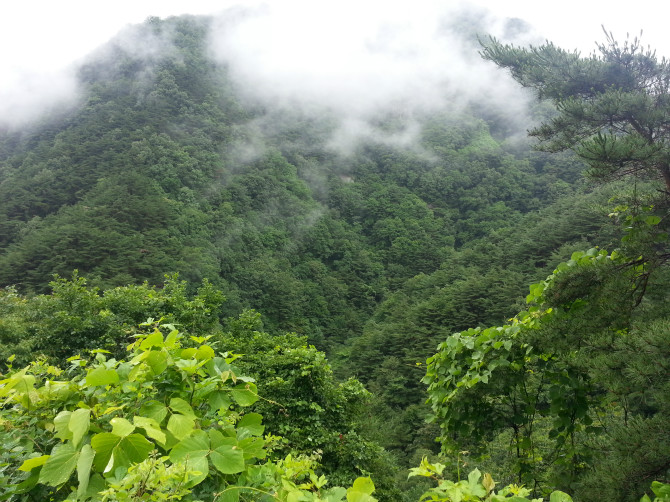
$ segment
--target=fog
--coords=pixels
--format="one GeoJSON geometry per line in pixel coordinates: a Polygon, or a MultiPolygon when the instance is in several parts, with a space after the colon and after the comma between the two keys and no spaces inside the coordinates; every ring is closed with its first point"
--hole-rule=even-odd
{"type": "MultiPolygon", "coordinates": [[[[76,98],[75,69],[85,56],[119,32],[125,25],[141,23],[146,17],[188,14],[216,14],[221,31],[214,37],[215,54],[234,63],[236,77],[258,95],[281,103],[310,102],[335,108],[357,118],[375,111],[392,100],[400,104],[409,95],[413,100],[403,105],[414,111],[444,104],[445,94],[436,91],[446,83],[467,100],[489,92],[499,77],[486,71],[482,62],[462,54],[472,50],[456,30],[455,15],[470,12],[469,28],[515,39],[520,43],[541,42],[547,38],[566,48],[578,48],[585,54],[595,49],[594,41],[603,40],[600,25],[605,25],[618,38],[645,30],[643,39],[662,55],[670,53],[663,16],[648,15],[658,10],[652,0],[640,0],[634,9],[602,0],[585,3],[581,0],[566,0],[556,8],[523,0],[421,1],[403,5],[379,0],[324,2],[309,0],[149,0],[137,2],[92,3],[84,0],[67,0],[63,2],[3,2],[0,6],[0,63],[0,124],[22,124],[52,107],[76,98]],[[522,18],[539,31],[534,32],[514,18],[522,18]]],[[[495,91],[504,99],[505,93],[512,92],[507,85],[495,91]]]]}
{"type": "MultiPolygon", "coordinates": [[[[476,34],[506,35],[509,26],[520,27],[519,21],[493,19],[482,9],[470,10],[462,3],[445,8],[445,2],[423,2],[410,10],[390,7],[382,11],[365,10],[364,6],[346,8],[347,1],[329,5],[317,3],[307,5],[285,4],[268,4],[251,9],[236,8],[219,15],[213,33],[213,51],[218,58],[231,64],[232,75],[251,93],[274,103],[287,103],[296,101],[360,113],[370,113],[393,102],[407,103],[411,107],[428,108],[443,104],[446,90],[480,99],[496,83],[498,92],[511,92],[507,80],[499,81],[500,74],[477,57],[476,34]]],[[[518,42],[533,39],[526,33],[516,33],[518,42]]]]}
{"type": "Polygon", "coordinates": [[[50,111],[54,111],[72,105],[78,96],[78,90],[75,66],[47,71],[34,71],[24,70],[15,72],[4,83],[4,87],[0,88],[0,126],[9,127],[20,127],[50,111]]]}
{"type": "MultiPolygon", "coordinates": [[[[363,4],[344,1],[331,4],[272,3],[228,9],[217,16],[212,29],[211,46],[214,58],[229,65],[231,77],[245,99],[288,111],[287,116],[297,113],[334,117],[339,123],[331,138],[330,147],[344,153],[353,150],[360,140],[373,140],[411,148],[420,130],[416,122],[427,114],[445,110],[455,115],[473,102],[495,114],[504,114],[521,129],[529,124],[525,112],[529,98],[505,73],[480,58],[477,52],[480,47],[477,37],[493,36],[517,43],[541,43],[542,39],[522,20],[496,17],[483,8],[471,7],[466,3],[422,2],[411,8],[390,5],[380,12],[373,4],[363,4]],[[375,125],[384,114],[392,114],[397,125],[393,131],[383,130],[375,125]]],[[[274,114],[267,118],[280,128],[282,119],[274,114]]],[[[267,131],[272,125],[264,124],[261,128],[267,131]]]]}
{"type": "MultiPolygon", "coordinates": [[[[467,3],[452,2],[445,10],[445,2],[421,1],[409,9],[389,3],[340,1],[329,3],[284,0],[275,2],[245,2],[216,13],[212,43],[214,57],[230,64],[233,76],[248,93],[267,102],[289,106],[329,108],[346,117],[351,125],[391,104],[413,112],[443,106],[449,97],[444,92],[447,87],[467,99],[479,98],[492,91],[497,79],[465,44],[466,40],[454,31],[467,3]]],[[[15,41],[23,46],[7,53],[8,69],[0,79],[0,123],[20,125],[37,117],[39,113],[76,97],[76,68],[85,58],[82,52],[100,19],[91,17],[90,9],[83,8],[85,27],[80,45],[73,41],[61,49],[76,56],[68,62],[66,55],[54,51],[68,34],[51,30],[44,18],[33,35],[15,41]],[[18,58],[24,50],[27,60],[18,58]]],[[[469,13],[481,23],[480,31],[500,33],[506,21],[493,18],[481,9],[469,13]]],[[[114,37],[117,44],[126,39],[125,48],[141,47],[133,37],[133,30],[119,30],[126,35],[114,37]]],[[[513,87],[506,82],[494,91],[501,96],[513,92],[513,87]]],[[[60,11],[51,7],[47,13],[57,20],[60,11]]],[[[100,13],[121,19],[121,14],[104,11],[100,13]]]]}

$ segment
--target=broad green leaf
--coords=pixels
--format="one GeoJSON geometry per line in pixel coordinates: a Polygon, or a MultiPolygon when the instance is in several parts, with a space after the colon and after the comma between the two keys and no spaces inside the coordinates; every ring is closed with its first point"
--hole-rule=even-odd
{"type": "Polygon", "coordinates": [[[225,445],[236,446],[238,443],[236,437],[224,436],[221,431],[214,429],[209,429],[208,433],[210,440],[210,448],[215,449],[221,445],[225,445]]]}
{"type": "Polygon", "coordinates": [[[250,436],[261,436],[263,433],[265,428],[262,424],[262,416],[257,413],[250,413],[244,415],[236,425],[238,441],[250,436]]]}
{"type": "MultiPolygon", "coordinates": [[[[369,494],[356,491],[352,491],[351,489],[347,489],[347,502],[375,502],[378,500],[369,494]]],[[[460,502],[461,499],[454,498],[444,499],[449,500],[455,502],[460,502]]]]}
{"type": "Polygon", "coordinates": [[[75,448],[79,445],[81,441],[88,431],[90,424],[90,409],[79,409],[74,411],[71,416],[69,421],[68,428],[72,434],[72,441],[75,448]]]}
{"type": "Polygon", "coordinates": [[[286,502],[302,502],[304,499],[304,494],[303,492],[296,488],[290,488],[287,486],[284,487],[290,490],[287,494],[286,497],[286,502]]]}
{"type": "Polygon", "coordinates": [[[183,461],[188,458],[204,457],[210,452],[210,442],[209,438],[205,432],[201,430],[196,430],[188,437],[181,441],[173,447],[170,453],[170,459],[174,462],[183,461]]]}
{"type": "Polygon", "coordinates": [[[194,413],[192,408],[189,403],[184,400],[180,398],[174,398],[170,400],[169,407],[175,412],[180,413],[183,415],[191,417],[195,417],[195,413],[194,413]]]}
{"type": "Polygon", "coordinates": [[[139,411],[140,415],[154,419],[158,424],[162,423],[168,413],[167,407],[163,404],[157,401],[153,400],[147,402],[142,405],[139,411]]]}
{"type": "Polygon", "coordinates": [[[67,411],[61,411],[54,419],[54,427],[56,431],[55,437],[64,441],[73,438],[73,434],[69,427],[69,423],[73,412],[67,411]]]}
{"type": "Polygon", "coordinates": [[[195,471],[201,474],[191,474],[191,476],[186,483],[186,486],[190,488],[200,483],[206,479],[209,473],[209,463],[206,457],[190,457],[184,461],[185,466],[187,471],[195,471]]]}
{"type": "Polygon", "coordinates": [[[234,474],[244,471],[245,466],[243,450],[234,445],[223,445],[210,452],[210,458],[215,468],[225,474],[234,474]]]}
{"type": "Polygon", "coordinates": [[[122,437],[126,437],[134,431],[135,427],[134,425],[130,423],[127,419],[119,417],[115,417],[109,422],[112,426],[112,434],[122,437]]]}
{"type": "Polygon", "coordinates": [[[367,477],[358,477],[354,482],[352,486],[352,490],[368,494],[372,494],[374,492],[375,488],[374,484],[371,478],[367,477]]]}
{"type": "Polygon", "coordinates": [[[346,495],[346,489],[342,487],[334,487],[327,490],[323,493],[321,497],[324,502],[341,502],[346,495]]]}
{"type": "Polygon", "coordinates": [[[658,481],[653,481],[651,485],[652,490],[656,496],[663,499],[670,498],[670,484],[662,483],[658,481]]]}
{"type": "Polygon", "coordinates": [[[44,464],[40,473],[39,482],[53,486],[58,486],[68,481],[76,466],[79,455],[79,450],[75,449],[71,443],[70,443],[55,446],[50,456],[44,464]]]}
{"type": "Polygon", "coordinates": [[[112,472],[119,466],[127,467],[132,463],[138,463],[146,459],[148,455],[153,449],[153,444],[140,434],[131,434],[125,437],[121,437],[111,433],[100,433],[92,437],[91,441],[91,445],[96,452],[94,460],[94,466],[96,471],[112,472]]]}
{"type": "Polygon", "coordinates": [[[162,444],[166,443],[166,437],[165,433],[161,430],[160,426],[157,421],[151,418],[139,416],[133,416],[133,422],[136,427],[143,428],[146,432],[148,436],[162,444]]]}
{"type": "Polygon", "coordinates": [[[128,382],[136,382],[145,375],[150,367],[146,363],[140,364],[141,360],[147,358],[148,352],[144,352],[140,354],[140,356],[136,357],[131,361],[134,366],[127,376],[128,382]]]}
{"type": "Polygon", "coordinates": [[[164,352],[160,351],[151,351],[147,357],[146,362],[151,368],[152,372],[156,375],[158,375],[163,372],[167,368],[168,364],[167,360],[167,356],[164,352]]]}
{"type": "Polygon", "coordinates": [[[164,346],[168,349],[170,349],[176,346],[180,337],[179,333],[176,329],[172,329],[171,331],[165,339],[164,346]]]}
{"type": "Polygon", "coordinates": [[[260,437],[249,437],[238,442],[238,446],[244,451],[244,458],[247,459],[255,458],[262,459],[266,457],[267,451],[264,449],[265,443],[264,439],[260,437]]]}
{"type": "Polygon", "coordinates": [[[214,358],[215,354],[214,350],[209,346],[208,345],[204,345],[200,347],[199,347],[195,354],[195,358],[199,360],[211,359],[214,358]]]}
{"type": "Polygon", "coordinates": [[[87,374],[86,379],[86,385],[90,387],[93,386],[103,386],[118,383],[119,379],[118,373],[112,369],[107,369],[102,367],[98,367],[87,374]]]}
{"type": "Polygon", "coordinates": [[[77,495],[79,499],[84,499],[84,497],[88,488],[95,451],[93,449],[88,443],[82,447],[77,464],[77,475],[79,484],[77,491],[77,495]]]}
{"type": "Polygon", "coordinates": [[[175,365],[181,370],[190,375],[194,375],[200,367],[200,365],[198,361],[194,359],[179,359],[175,361],[175,365]]]}
{"type": "Polygon", "coordinates": [[[555,491],[551,493],[550,498],[550,502],[572,502],[572,498],[567,494],[561,491],[555,491]]]}
{"type": "Polygon", "coordinates": [[[661,220],[661,217],[654,215],[650,215],[645,218],[645,222],[646,224],[651,226],[659,224],[661,220]]]}
{"type": "Polygon", "coordinates": [[[250,406],[258,400],[257,389],[255,384],[248,382],[250,383],[243,383],[239,384],[231,390],[231,394],[236,403],[243,407],[250,406]]]}
{"type": "Polygon", "coordinates": [[[138,463],[148,458],[149,453],[154,449],[154,445],[143,436],[140,434],[135,433],[130,435],[123,439],[120,445],[124,452],[133,463],[138,463]]]}
{"type": "Polygon", "coordinates": [[[215,410],[228,410],[232,402],[229,393],[224,391],[214,391],[208,395],[208,402],[211,408],[215,410]]]}
{"type": "MultiPolygon", "coordinates": [[[[130,360],[130,364],[134,366],[135,366],[142,362],[146,360],[150,354],[150,350],[145,352],[141,352],[139,353],[130,360]]],[[[132,373],[131,371],[131,375],[138,372],[139,368],[138,367],[134,367],[132,373]]]]}
{"type": "Polygon", "coordinates": [[[352,487],[347,490],[346,494],[347,498],[347,502],[376,502],[375,498],[371,496],[375,488],[372,480],[368,477],[364,478],[359,476],[354,482],[352,487]]]}
{"type": "Polygon", "coordinates": [[[214,449],[217,448],[223,444],[233,445],[237,445],[237,440],[233,437],[228,436],[224,436],[219,430],[213,429],[208,429],[207,434],[209,438],[210,449],[214,449]]]}
{"type": "Polygon", "coordinates": [[[18,469],[18,470],[27,472],[30,471],[36,467],[43,465],[51,455],[42,455],[42,456],[31,458],[24,461],[22,465],[18,469]]]}
{"type": "Polygon", "coordinates": [[[179,414],[173,414],[168,421],[167,428],[177,439],[182,440],[188,436],[194,429],[195,425],[195,421],[191,418],[187,416],[179,414]]]}
{"type": "Polygon", "coordinates": [[[145,338],[140,344],[139,349],[144,351],[148,350],[152,347],[156,346],[161,347],[163,346],[163,337],[162,333],[158,330],[156,330],[145,338]]]}
{"type": "Polygon", "coordinates": [[[200,403],[207,400],[208,396],[215,391],[218,387],[218,382],[210,380],[204,383],[196,389],[192,397],[192,402],[200,403]]]}
{"type": "Polygon", "coordinates": [[[4,386],[0,387],[0,398],[9,395],[10,391],[13,390],[19,393],[26,395],[30,394],[34,387],[36,379],[33,375],[27,375],[26,373],[27,369],[24,369],[15,374],[7,380],[5,382],[4,386]]]}
{"type": "Polygon", "coordinates": [[[477,469],[475,469],[469,473],[468,478],[468,482],[471,486],[475,486],[479,484],[479,481],[481,477],[481,472],[477,469]]]}
{"type": "Polygon", "coordinates": [[[91,447],[95,450],[96,454],[94,460],[94,469],[99,472],[106,471],[108,464],[114,450],[119,444],[121,442],[122,438],[114,434],[105,432],[94,435],[91,439],[91,447]]]}

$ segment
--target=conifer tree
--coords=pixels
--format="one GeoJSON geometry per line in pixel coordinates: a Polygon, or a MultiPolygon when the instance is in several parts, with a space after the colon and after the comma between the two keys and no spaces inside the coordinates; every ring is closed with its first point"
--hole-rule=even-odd
{"type": "Polygon", "coordinates": [[[666,58],[659,59],[651,49],[643,47],[639,38],[628,39],[622,44],[615,41],[611,33],[606,33],[606,42],[597,46],[599,50],[588,57],[581,57],[578,51],[566,51],[549,42],[542,46],[525,48],[504,44],[493,38],[484,43],[481,55],[501,67],[509,70],[513,78],[523,86],[534,90],[540,99],[547,99],[555,103],[558,114],[529,132],[540,140],[540,148],[549,151],[572,149],[591,167],[590,173],[594,178],[608,179],[634,174],[643,174],[662,178],[666,191],[670,192],[670,67],[666,58]]]}

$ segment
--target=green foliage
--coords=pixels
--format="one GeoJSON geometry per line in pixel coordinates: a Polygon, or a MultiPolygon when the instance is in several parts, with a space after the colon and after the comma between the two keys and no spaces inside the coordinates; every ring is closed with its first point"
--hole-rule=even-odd
{"type": "MultiPolygon", "coordinates": [[[[241,98],[222,64],[207,53],[211,20],[207,18],[152,19],[126,33],[139,42],[130,47],[120,36],[95,54],[79,70],[82,101],[64,114],[19,131],[0,131],[0,359],[20,368],[42,352],[41,367],[98,348],[112,352],[79,377],[87,389],[129,388],[119,362],[136,335],[148,335],[138,324],[151,317],[193,336],[195,351],[177,367],[151,340],[144,361],[153,375],[177,371],[196,379],[206,358],[222,355],[195,346],[215,339],[226,350],[245,354],[232,363],[256,381],[256,393],[243,380],[231,386],[225,398],[246,409],[247,428],[283,438],[269,439],[273,468],[243,463],[201,425],[202,410],[172,389],[159,403],[145,404],[138,422],[99,423],[90,415],[89,430],[74,404],[42,420],[60,429],[18,479],[27,483],[59,441],[45,480],[60,481],[73,467],[84,474],[94,443],[91,470],[131,462],[126,471],[90,477],[89,486],[108,491],[108,500],[132,498],[137,484],[145,483],[142,496],[155,499],[183,496],[202,466],[218,476],[244,476],[261,491],[283,477],[282,491],[293,499],[342,498],[345,492],[335,488],[326,498],[321,476],[348,486],[356,476],[373,476],[377,497],[408,501],[420,486],[396,485],[397,464],[379,444],[392,450],[403,465],[435,452],[436,423],[424,425],[423,361],[452,332],[463,332],[453,342],[445,366],[462,365],[439,392],[455,392],[448,414],[452,437],[512,481],[539,479],[543,486],[573,487],[585,494],[593,479],[608,479],[603,491],[612,500],[621,493],[639,494],[649,471],[634,452],[647,450],[657,472],[662,472],[667,279],[655,272],[668,256],[663,249],[667,207],[638,179],[633,194],[622,196],[621,186],[597,190],[583,188],[577,180],[584,166],[572,156],[527,152],[510,127],[475,104],[457,114],[427,112],[411,119],[418,124],[418,144],[405,148],[384,141],[363,140],[344,155],[333,152],[332,137],[339,126],[332,113],[314,117],[300,111],[241,98]],[[620,237],[602,213],[603,201],[616,194],[612,220],[626,227],[626,263],[575,254],[574,265],[534,291],[539,309],[497,330],[467,328],[500,324],[518,310],[519,286],[545,276],[576,249],[611,248],[620,237]],[[184,464],[175,444],[145,454],[146,446],[173,437],[193,449],[198,468],[184,464]],[[648,354],[656,363],[653,373],[641,354],[648,354]],[[598,432],[605,422],[614,439],[598,432]]],[[[584,139],[577,152],[603,175],[654,172],[663,141],[646,142],[615,114],[626,111],[656,127],[667,107],[651,92],[635,96],[623,75],[652,76],[661,91],[663,66],[633,46],[606,48],[604,59],[584,60],[552,49],[515,53],[534,85],[548,77],[545,96],[556,89],[586,93],[583,102],[560,101],[559,120],[537,130],[552,140],[584,139]],[[538,56],[564,61],[577,77],[576,87],[564,69],[532,68],[538,56]],[[587,134],[576,121],[582,111],[613,126],[587,134]],[[556,128],[570,118],[571,139],[556,128]]],[[[21,463],[21,433],[41,424],[11,427],[2,453],[3,474],[21,463]]],[[[231,485],[220,493],[204,480],[194,487],[228,500],[270,496],[231,485]]],[[[403,118],[381,112],[375,119],[379,133],[403,131],[403,118]]],[[[365,500],[370,495],[364,480],[351,489],[350,499],[365,500]]],[[[50,484],[34,484],[30,497],[49,499],[50,484]]],[[[29,389],[31,374],[16,384],[29,389]]]]}
{"type": "Polygon", "coordinates": [[[524,216],[523,226],[492,233],[485,241],[475,241],[452,253],[440,269],[429,274],[420,274],[408,280],[381,303],[364,329],[362,336],[354,340],[347,355],[347,364],[375,397],[375,421],[371,429],[385,428],[385,432],[378,440],[410,464],[419,461],[420,455],[436,449],[433,438],[437,433],[437,426],[423,424],[422,414],[428,414],[420,378],[425,371],[424,360],[434,353],[435,346],[455,331],[467,330],[469,326],[496,324],[510,317],[519,308],[514,306],[523,292],[520,285],[546,275],[546,263],[553,263],[568,250],[580,247],[584,237],[574,232],[578,227],[582,233],[587,226],[593,229],[587,235],[596,242],[607,242],[601,225],[607,220],[594,205],[604,195],[593,193],[572,200],[569,206],[566,201],[541,213],[524,216]]]}
{"type": "Polygon", "coordinates": [[[273,442],[263,438],[262,416],[245,410],[258,400],[258,390],[252,378],[243,376],[233,363],[239,357],[229,352],[217,354],[214,347],[206,343],[210,337],[185,337],[171,325],[144,323],[146,330],[136,335],[125,360],[108,358],[103,351],[97,351],[93,361],[86,361],[77,356],[70,358],[66,370],[35,361],[21,370],[10,370],[0,382],[3,452],[5,447],[14,444],[8,467],[2,474],[3,498],[21,494],[54,500],[196,500],[202,497],[213,497],[219,500],[238,500],[242,493],[263,494],[275,500],[304,500],[331,502],[343,500],[374,501],[372,482],[360,479],[348,490],[339,488],[323,489],[327,479],[315,476],[312,461],[288,458],[276,463],[264,461],[273,442]]]}
{"type": "MultiPolygon", "coordinates": [[[[315,118],[294,110],[277,109],[238,99],[224,64],[211,60],[207,50],[210,19],[185,17],[151,21],[129,30],[128,36],[161,50],[151,53],[130,50],[121,35],[87,61],[78,72],[83,95],[81,105],[20,135],[0,134],[0,285],[14,285],[22,293],[46,293],[54,273],[67,278],[75,268],[93,285],[103,289],[134,283],[160,284],[165,272],[177,272],[192,285],[206,278],[227,295],[224,318],[252,307],[263,313],[265,325],[272,332],[295,331],[332,354],[363,331],[364,324],[387,294],[418,273],[431,274],[448,260],[454,246],[463,246],[500,230],[541,205],[558,179],[570,184],[581,167],[565,161],[558,170],[549,166],[546,157],[510,154],[501,138],[493,137],[488,124],[469,109],[456,117],[430,113],[422,117],[419,152],[370,141],[351,152],[351,159],[340,158],[326,147],[336,126],[331,115],[315,118]]],[[[380,128],[392,129],[396,117],[379,116],[380,128]]]]}
{"type": "MultiPolygon", "coordinates": [[[[529,441],[517,448],[517,453],[535,451],[532,433],[541,441],[536,429],[549,419],[553,422],[546,439],[563,450],[571,465],[557,468],[562,459],[550,458],[548,474],[554,485],[570,486],[580,500],[637,500],[649,479],[668,476],[667,442],[659,431],[667,428],[667,398],[649,396],[667,391],[667,375],[649,372],[638,358],[640,353],[664,367],[664,341],[668,335],[664,292],[667,285],[667,200],[657,192],[649,192],[643,178],[663,180],[666,193],[670,186],[666,127],[670,78],[667,61],[644,49],[638,39],[620,44],[608,33],[606,43],[599,46],[599,53],[583,59],[577,52],[568,52],[550,44],[526,49],[502,44],[493,39],[484,45],[482,56],[509,70],[521,85],[534,89],[541,99],[551,99],[557,112],[531,133],[548,152],[572,149],[592,167],[588,173],[601,180],[623,177],[633,182],[626,197],[614,196],[618,204],[610,214],[622,227],[621,249],[609,256],[601,252],[574,255],[570,261],[560,265],[547,281],[533,286],[527,300],[537,303],[522,315],[541,314],[530,326],[523,326],[516,336],[519,347],[528,346],[525,374],[518,374],[524,390],[537,389],[534,402],[524,401],[524,409],[538,410],[521,422],[529,441]],[[564,372],[558,388],[545,376],[555,374],[557,368],[564,372]]],[[[530,458],[535,466],[547,461],[547,452],[530,458]]],[[[465,410],[466,420],[472,421],[476,413],[465,410]]],[[[464,360],[454,366],[463,368],[464,360]]]]}
{"type": "Polygon", "coordinates": [[[207,20],[192,18],[173,19],[134,28],[113,40],[78,70],[82,97],[79,106],[48,122],[35,125],[24,142],[10,135],[1,138],[5,147],[0,163],[2,228],[0,238],[2,270],[0,281],[4,284],[16,284],[24,291],[43,292],[54,272],[67,277],[75,267],[104,287],[123,285],[133,281],[159,283],[165,271],[178,271],[193,283],[216,276],[211,239],[205,194],[201,193],[223,167],[219,148],[230,139],[230,129],[241,113],[227,85],[223,68],[208,64],[202,53],[206,50],[207,20]],[[151,54],[130,48],[123,37],[135,37],[132,46],[162,47],[151,54]]]}
{"type": "Polygon", "coordinates": [[[591,174],[602,179],[637,173],[663,178],[666,189],[670,189],[670,165],[668,161],[666,124],[670,107],[670,68],[665,58],[659,60],[650,49],[645,49],[639,39],[626,40],[622,46],[607,32],[607,41],[599,46],[599,53],[582,59],[578,52],[569,52],[550,44],[526,49],[502,44],[493,39],[483,46],[482,56],[509,70],[513,77],[522,85],[536,90],[540,98],[553,100],[559,114],[532,131],[530,135],[538,137],[549,152],[573,148],[591,167],[591,174]]]}
{"type": "MultiPolygon", "coordinates": [[[[666,399],[658,398],[655,407],[644,409],[633,404],[640,390],[631,384],[633,376],[645,370],[635,361],[637,352],[655,353],[667,336],[664,323],[652,336],[641,337],[643,320],[649,315],[633,311],[640,302],[640,283],[650,292],[648,263],[629,259],[619,253],[592,249],[585,253],[576,253],[543,282],[531,286],[527,301],[531,305],[512,319],[510,324],[486,329],[476,328],[452,335],[438,347],[439,352],[429,359],[425,378],[434,419],[443,429],[443,448],[476,449],[507,430],[511,436],[511,451],[519,481],[537,486],[543,484],[574,489],[586,500],[596,500],[604,493],[599,487],[604,476],[612,480],[607,491],[609,500],[630,500],[643,490],[643,478],[662,471],[668,455],[661,453],[667,442],[652,431],[664,428],[666,399]],[[643,447],[632,439],[645,434],[659,447],[643,447]],[[606,449],[613,452],[604,457],[593,455],[593,451],[606,449]],[[618,458],[616,468],[606,459],[618,458]]],[[[656,373],[643,381],[653,389],[667,389],[668,379],[656,373]]]]}
{"type": "Polygon", "coordinates": [[[86,280],[75,272],[69,280],[57,276],[50,284],[52,290],[51,294],[22,298],[11,289],[0,292],[0,305],[2,316],[0,323],[0,336],[4,336],[4,343],[0,355],[5,361],[10,355],[15,354],[17,364],[27,364],[36,352],[61,360],[86,350],[101,347],[111,351],[118,357],[122,357],[126,346],[136,331],[137,324],[148,318],[161,319],[165,322],[173,323],[193,334],[203,334],[215,330],[219,324],[217,313],[225,297],[205,279],[195,295],[188,295],[186,281],[180,281],[177,275],[167,276],[162,288],[151,287],[147,284],[119,287],[101,292],[98,288],[89,286],[86,280]]]}
{"type": "MultiPolygon", "coordinates": [[[[670,500],[670,484],[661,483],[656,481],[652,483],[651,488],[655,496],[653,502],[662,502],[670,500]]],[[[645,495],[640,502],[652,502],[652,499],[647,495],[645,495]]]]}
{"type": "Polygon", "coordinates": [[[268,397],[257,402],[251,408],[265,417],[267,431],[284,439],[275,449],[280,455],[307,453],[319,456],[322,471],[336,484],[349,484],[359,475],[372,475],[378,487],[379,497],[384,500],[393,500],[399,497],[392,474],[399,469],[391,457],[366,432],[365,423],[369,418],[370,393],[356,380],[351,378],[343,382],[337,381],[324,354],[306,343],[305,338],[291,334],[273,336],[261,330],[260,314],[248,310],[238,318],[229,322],[230,332],[224,333],[222,344],[231,350],[245,355],[236,363],[240,369],[257,380],[259,395],[268,397]]]}
{"type": "MultiPolygon", "coordinates": [[[[467,480],[452,481],[443,479],[442,476],[445,466],[439,463],[431,464],[425,457],[419,467],[410,470],[410,476],[421,476],[436,479],[439,484],[422,495],[421,500],[442,501],[440,502],[481,501],[500,502],[504,501],[517,502],[543,502],[541,498],[527,499],[531,491],[521,486],[509,485],[497,491],[494,490],[496,484],[489,473],[482,475],[478,468],[470,472],[467,480]]],[[[564,492],[554,491],[550,497],[549,502],[572,502],[572,498],[564,492]]]]}

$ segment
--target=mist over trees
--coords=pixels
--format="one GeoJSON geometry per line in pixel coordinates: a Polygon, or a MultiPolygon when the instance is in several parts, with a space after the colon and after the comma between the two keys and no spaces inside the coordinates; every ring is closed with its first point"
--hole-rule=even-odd
{"type": "MultiPolygon", "coordinates": [[[[551,496],[553,500],[638,500],[654,481],[669,482],[668,433],[667,170],[667,64],[633,42],[606,41],[599,56],[583,58],[549,44],[526,49],[492,40],[478,45],[486,20],[467,10],[434,21],[442,67],[428,67],[436,53],[419,58],[425,39],[404,53],[398,42],[414,26],[393,26],[375,34],[364,56],[353,42],[342,50],[370,70],[343,82],[338,56],[289,37],[261,47],[250,43],[258,29],[271,28],[266,13],[240,10],[218,17],[151,18],[124,31],[89,57],[77,70],[77,99],[34,122],[0,131],[0,347],[3,441],[0,450],[0,494],[8,500],[206,500],[417,501],[424,492],[434,500],[496,500],[551,496]],[[291,48],[319,58],[312,74],[272,63],[291,48]],[[536,101],[496,69],[491,60],[548,103],[536,101]],[[528,126],[545,148],[532,150],[523,133],[528,126]],[[244,59],[253,50],[264,65],[254,66],[244,59]],[[413,81],[402,76],[419,68],[413,81]]],[[[505,32],[525,44],[530,36],[522,22],[509,22],[505,32]]],[[[667,485],[657,484],[653,490],[662,501],[667,485]]]]}

